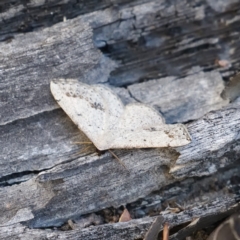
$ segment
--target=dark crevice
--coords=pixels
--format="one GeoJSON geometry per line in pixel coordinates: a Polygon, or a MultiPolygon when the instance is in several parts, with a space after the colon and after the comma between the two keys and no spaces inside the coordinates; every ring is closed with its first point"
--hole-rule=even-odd
{"type": "Polygon", "coordinates": [[[131,91],[126,87],[125,88],[128,92],[130,97],[136,101],[136,102],[143,103],[140,101],[132,95],[131,91]]]}
{"type": "Polygon", "coordinates": [[[29,174],[29,178],[32,178],[32,175],[36,175],[40,173],[42,171],[44,171],[44,169],[40,171],[25,171],[11,174],[0,178],[0,187],[7,187],[9,186],[21,184],[22,182],[26,181],[26,179],[29,174]],[[25,176],[26,178],[24,178],[25,176]]]}
{"type": "Polygon", "coordinates": [[[41,116],[42,115],[52,113],[58,114],[59,111],[63,112],[63,110],[59,107],[57,107],[50,110],[46,110],[41,112],[40,111],[32,115],[26,116],[24,119],[23,117],[21,118],[15,119],[11,121],[9,121],[3,124],[0,124],[0,128],[1,127],[5,126],[4,127],[8,125],[13,125],[18,124],[18,123],[23,121],[27,121],[31,122],[33,118],[37,118],[41,116]]]}
{"type": "Polygon", "coordinates": [[[51,170],[52,169],[60,165],[62,165],[73,162],[74,161],[80,157],[84,157],[85,156],[89,154],[87,154],[85,155],[77,156],[70,158],[67,160],[63,161],[60,163],[56,164],[53,166],[52,167],[39,170],[26,171],[14,173],[4,176],[0,178],[0,187],[6,187],[14,185],[17,185],[30,179],[34,177],[32,176],[35,175],[35,176],[42,172],[51,170]],[[30,177],[27,177],[28,176],[30,177]]]}

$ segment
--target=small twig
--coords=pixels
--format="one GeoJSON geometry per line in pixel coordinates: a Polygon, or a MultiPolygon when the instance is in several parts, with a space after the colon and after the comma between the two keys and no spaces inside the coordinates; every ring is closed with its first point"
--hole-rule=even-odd
{"type": "Polygon", "coordinates": [[[163,240],[169,240],[169,224],[167,223],[164,224],[163,233],[163,240]]]}
{"type": "Polygon", "coordinates": [[[176,206],[182,211],[186,210],[186,207],[181,205],[176,202],[175,201],[176,206]]]}

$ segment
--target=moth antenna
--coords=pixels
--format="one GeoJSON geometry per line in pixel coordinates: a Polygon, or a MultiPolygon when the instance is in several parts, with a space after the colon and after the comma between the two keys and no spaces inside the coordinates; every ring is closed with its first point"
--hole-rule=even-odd
{"type": "Polygon", "coordinates": [[[114,152],[109,149],[108,150],[112,155],[115,159],[116,158],[123,167],[128,170],[124,163],[120,160],[120,157],[119,159],[115,153],[114,155],[114,152]]]}
{"type": "Polygon", "coordinates": [[[82,153],[86,152],[89,148],[89,146],[85,147],[79,152],[82,153]]]}
{"type": "Polygon", "coordinates": [[[92,146],[88,146],[84,147],[83,149],[80,149],[82,150],[77,153],[80,154],[87,153],[87,152],[90,148],[92,146]]]}
{"type": "Polygon", "coordinates": [[[73,144],[94,144],[91,142],[73,142],[73,144]]]}

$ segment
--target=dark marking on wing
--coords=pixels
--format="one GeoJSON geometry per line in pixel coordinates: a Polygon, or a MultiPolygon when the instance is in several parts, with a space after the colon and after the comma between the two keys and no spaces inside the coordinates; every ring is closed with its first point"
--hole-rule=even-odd
{"type": "Polygon", "coordinates": [[[172,132],[168,130],[164,130],[164,133],[170,138],[174,139],[174,134],[172,133],[170,133],[172,132]]]}
{"type": "Polygon", "coordinates": [[[104,109],[100,103],[99,103],[93,102],[95,103],[91,103],[91,107],[97,109],[102,110],[100,111],[104,111],[104,109]]]}

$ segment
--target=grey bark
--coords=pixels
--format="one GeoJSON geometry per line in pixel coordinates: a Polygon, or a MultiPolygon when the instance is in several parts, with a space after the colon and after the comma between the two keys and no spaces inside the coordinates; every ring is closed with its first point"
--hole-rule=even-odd
{"type": "Polygon", "coordinates": [[[1,207],[0,224],[0,239],[143,239],[155,218],[152,214],[157,215],[161,212],[164,220],[170,223],[171,229],[199,217],[201,223],[183,229],[171,236],[171,239],[183,239],[194,232],[218,221],[239,209],[240,110],[239,81],[230,82],[226,89],[223,79],[233,74],[239,65],[238,42],[239,6],[238,1],[217,2],[213,1],[170,2],[164,1],[105,1],[78,3],[70,1],[30,1],[26,3],[17,2],[14,6],[2,1],[0,54],[1,72],[0,83],[0,144],[1,148],[0,169],[0,203],[1,207]],[[109,85],[118,94],[125,104],[138,101],[151,105],[162,113],[168,123],[185,122],[193,141],[185,147],[159,149],[117,150],[113,152],[128,166],[126,171],[109,152],[98,154],[94,146],[77,145],[76,142],[89,141],[86,137],[71,121],[55,102],[50,92],[49,83],[52,78],[74,78],[90,84],[97,83],[109,85]],[[111,223],[103,213],[114,208],[118,211],[123,204],[127,206],[134,219],[127,223],[111,223]],[[83,228],[79,221],[85,221],[87,225],[94,225],[89,216],[94,213],[101,218],[101,225],[83,228]],[[59,229],[70,220],[74,221],[74,230],[65,232],[59,229]],[[163,210],[169,205],[177,204],[183,206],[180,212],[174,213],[173,209],[163,210]],[[222,68],[214,63],[216,59],[228,60],[229,65],[222,68]],[[62,22],[64,16],[74,19],[62,22]],[[40,9],[45,6],[46,12],[40,9]]]}

